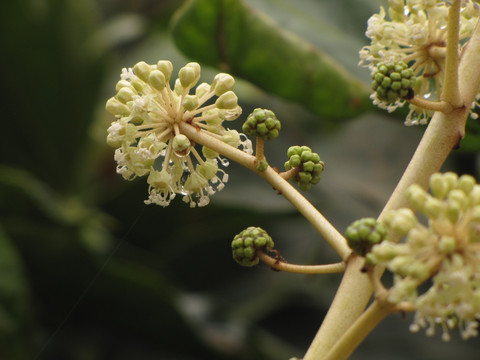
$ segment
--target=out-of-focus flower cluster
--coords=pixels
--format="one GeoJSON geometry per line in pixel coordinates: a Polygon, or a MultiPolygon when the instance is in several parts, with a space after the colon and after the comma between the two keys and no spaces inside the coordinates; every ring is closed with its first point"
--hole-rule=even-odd
{"type": "Polygon", "coordinates": [[[437,324],[443,329],[443,340],[450,340],[449,330],[458,327],[464,340],[477,335],[478,320],[480,320],[480,187],[472,176],[466,175],[459,177],[453,172],[442,174],[433,174],[430,179],[430,194],[417,185],[410,186],[407,196],[412,209],[424,215],[428,220],[428,225],[423,225],[411,209],[404,208],[387,213],[384,222],[390,234],[388,239],[405,236],[404,242],[397,243],[386,241],[374,246],[366,258],[368,263],[385,265],[394,275],[394,283],[388,294],[388,301],[397,304],[407,304],[416,311],[413,323],[410,328],[414,332],[426,327],[427,335],[433,335],[437,324]],[[425,291],[419,289],[422,284],[430,286],[425,291]]]}
{"type": "Polygon", "coordinates": [[[174,66],[168,61],[159,61],[155,66],[140,61],[134,67],[122,70],[121,79],[116,86],[117,94],[106,102],[106,110],[117,117],[108,129],[107,143],[116,149],[114,157],[117,162],[117,172],[129,181],[140,176],[148,176],[149,196],[145,203],[168,206],[171,200],[178,194],[182,195],[184,201],[192,207],[208,205],[210,195],[223,188],[228,179],[227,174],[217,166],[219,162],[224,166],[228,166],[228,161],[211,149],[203,147],[199,153],[194,142],[181,132],[179,124],[185,122],[234,147],[242,146],[244,151],[249,153],[253,152],[250,140],[236,131],[227,129],[223,125],[224,120],[234,120],[242,113],[236,95],[232,90],[235,83],[233,76],[223,73],[216,75],[212,83],[202,83],[197,86],[193,94],[189,94],[200,79],[200,64],[190,63],[180,69],[173,90],[169,84],[174,66]],[[216,101],[210,100],[216,96],[216,101]]]}
{"type": "MultiPolygon", "coordinates": [[[[362,48],[360,52],[360,64],[369,68],[373,74],[378,64],[382,62],[389,63],[403,61],[412,69],[417,80],[414,90],[415,95],[430,100],[438,100],[441,92],[444,74],[446,51],[447,20],[450,2],[442,0],[389,0],[388,14],[382,6],[378,14],[374,14],[368,21],[366,36],[371,39],[371,44],[362,48]]],[[[480,7],[477,0],[466,0],[462,1],[460,17],[460,36],[461,48],[465,45],[471,35],[480,15],[480,7]]],[[[405,123],[410,125],[427,123],[433,112],[410,104],[410,110],[405,123]]],[[[372,93],[372,98],[375,104],[390,111],[404,105],[405,101],[401,99],[392,104],[387,104],[372,93]]],[[[480,92],[473,106],[479,106],[480,92]]],[[[478,117],[477,113],[471,112],[472,117],[478,117]]]]}

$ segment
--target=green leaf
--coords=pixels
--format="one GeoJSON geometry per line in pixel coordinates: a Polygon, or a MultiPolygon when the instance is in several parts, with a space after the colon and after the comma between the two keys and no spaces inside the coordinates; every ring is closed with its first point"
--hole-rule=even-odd
{"type": "Polygon", "coordinates": [[[222,68],[253,83],[263,89],[286,99],[300,103],[318,116],[334,120],[352,117],[373,108],[367,87],[341,67],[329,56],[297,36],[284,30],[261,13],[256,12],[239,0],[188,0],[178,12],[172,23],[172,31],[177,46],[188,56],[202,63],[222,68]]]}
{"type": "Polygon", "coordinates": [[[25,349],[25,341],[28,335],[26,329],[30,319],[30,306],[28,285],[25,276],[22,262],[15,248],[10,239],[0,226],[0,358],[5,359],[25,359],[33,354],[27,355],[27,349],[25,349]]]}

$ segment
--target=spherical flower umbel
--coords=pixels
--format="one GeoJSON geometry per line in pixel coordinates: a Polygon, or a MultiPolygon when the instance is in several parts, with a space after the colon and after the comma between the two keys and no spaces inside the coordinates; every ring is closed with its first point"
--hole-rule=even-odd
{"type": "Polygon", "coordinates": [[[376,93],[377,99],[388,104],[393,103],[401,99],[411,99],[414,95],[415,77],[413,74],[413,70],[408,68],[408,66],[402,61],[394,63],[379,63],[376,70],[372,76],[372,88],[376,93]]]}
{"type": "Polygon", "coordinates": [[[270,110],[266,109],[257,108],[248,116],[245,122],[242,127],[243,132],[246,134],[255,136],[260,138],[264,140],[268,140],[275,139],[279,134],[281,128],[281,124],[274,113],[270,110]]]}
{"type": "Polygon", "coordinates": [[[364,256],[369,252],[373,245],[378,244],[386,238],[387,232],[385,225],[374,218],[363,218],[355,221],[346,228],[345,237],[349,246],[357,255],[364,256]]]}
{"type": "Polygon", "coordinates": [[[171,62],[161,60],[154,66],[141,61],[132,68],[122,70],[121,79],[116,86],[117,94],[106,102],[106,110],[117,117],[108,129],[107,143],[116,148],[114,158],[117,162],[117,172],[127,180],[146,175],[149,186],[149,196],[145,203],[168,206],[171,200],[179,193],[191,207],[208,205],[210,195],[223,188],[228,179],[227,174],[217,166],[219,162],[224,166],[228,166],[228,161],[212,150],[204,147],[199,153],[194,142],[181,132],[180,123],[185,122],[234,147],[242,146],[244,151],[249,153],[253,152],[250,140],[244,135],[224,127],[222,122],[236,119],[241,113],[241,109],[237,102],[237,97],[232,90],[235,82],[232,76],[224,73],[217,74],[211,84],[203,83],[197,86],[193,94],[189,94],[200,79],[200,64],[191,62],[180,69],[173,90],[170,84],[173,68],[171,62]]]}
{"type": "Polygon", "coordinates": [[[305,191],[309,190],[312,184],[318,183],[325,166],[323,161],[321,161],[320,156],[312,151],[308,146],[291,146],[287,151],[287,155],[289,159],[284,165],[286,170],[296,169],[297,170],[293,179],[299,186],[301,190],[305,191]]]}
{"type": "Polygon", "coordinates": [[[422,328],[427,328],[427,335],[434,335],[436,324],[442,327],[444,340],[450,340],[449,330],[455,327],[459,329],[462,337],[466,339],[477,335],[478,320],[480,320],[480,187],[472,176],[464,175],[459,177],[453,173],[449,172],[444,174],[436,173],[430,177],[430,194],[418,185],[413,185],[408,189],[407,198],[413,210],[405,208],[390,212],[384,217],[384,222],[391,236],[404,236],[404,241],[397,243],[386,241],[374,246],[367,256],[367,261],[371,264],[382,264],[394,273],[394,285],[389,291],[388,300],[393,303],[409,303],[416,312],[411,331],[417,331],[422,328]],[[428,225],[422,224],[413,211],[421,213],[428,218],[428,225]],[[431,280],[429,288],[423,292],[419,291],[420,284],[424,284],[431,280]]]}
{"type": "Polygon", "coordinates": [[[255,266],[260,261],[256,251],[269,251],[273,249],[274,245],[273,241],[266,231],[259,227],[249,227],[235,236],[231,244],[232,248],[233,257],[236,262],[243,266],[255,266]]]}
{"type": "MultiPolygon", "coordinates": [[[[445,66],[447,31],[446,26],[450,2],[442,0],[417,1],[409,0],[389,0],[389,7],[387,12],[382,6],[379,13],[372,16],[368,21],[366,36],[371,39],[371,44],[362,48],[360,52],[360,64],[369,68],[373,75],[379,63],[388,63],[402,61],[410,67],[417,79],[414,89],[415,95],[430,100],[438,100],[441,93],[443,83],[445,66]]],[[[471,36],[480,14],[480,7],[477,1],[471,0],[462,1],[460,17],[460,27],[459,31],[461,47],[465,46],[471,36]]],[[[427,123],[433,112],[410,104],[410,110],[405,123],[409,125],[427,123]]],[[[402,101],[387,104],[377,99],[374,93],[372,97],[377,105],[390,111],[394,110],[406,102],[402,101]]],[[[472,111],[471,116],[475,118],[477,114],[472,111]]]]}

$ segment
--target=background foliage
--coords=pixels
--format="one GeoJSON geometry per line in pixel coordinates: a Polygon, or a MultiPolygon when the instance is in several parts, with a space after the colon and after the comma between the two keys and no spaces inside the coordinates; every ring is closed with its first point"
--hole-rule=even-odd
{"type": "MultiPolygon", "coordinates": [[[[143,205],[147,187],[144,181],[125,182],[114,172],[113,151],[104,144],[105,130],[112,118],[104,111],[105,100],[112,95],[121,68],[142,60],[153,63],[160,59],[170,59],[177,69],[187,61],[200,61],[205,79],[210,82],[218,67],[240,76],[237,90],[245,116],[255,107],[272,108],[284,124],[280,138],[266,148],[270,164],[282,168],[287,146],[304,143],[320,154],[327,165],[322,181],[307,196],[341,231],[357,217],[377,215],[407,163],[423,129],[403,127],[401,117],[374,111],[366,101],[369,72],[357,67],[358,51],[365,42],[366,19],[384,2],[373,0],[248,0],[142,1],[108,0],[20,0],[3,2],[0,14],[0,72],[4,87],[0,171],[0,359],[69,359],[74,360],[119,359],[282,359],[303,354],[328,308],[341,276],[300,276],[273,272],[264,266],[242,269],[230,258],[230,239],[250,224],[267,228],[285,258],[294,263],[322,263],[338,259],[288,203],[252,174],[232,163],[229,170],[231,180],[225,190],[214,196],[208,208],[190,209],[178,200],[167,209],[143,205]]],[[[454,340],[448,344],[408,332],[409,319],[390,318],[369,337],[351,359],[451,359],[461,351],[463,359],[478,359],[478,338],[465,343],[454,340]]],[[[476,141],[469,139],[468,150],[456,152],[445,168],[477,175],[476,141]]]]}

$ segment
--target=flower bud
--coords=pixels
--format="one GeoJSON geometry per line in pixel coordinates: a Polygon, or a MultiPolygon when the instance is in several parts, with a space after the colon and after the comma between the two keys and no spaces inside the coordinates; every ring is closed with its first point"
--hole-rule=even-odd
{"type": "Polygon", "coordinates": [[[429,182],[430,188],[430,189],[433,195],[437,198],[441,199],[445,197],[447,195],[448,191],[448,185],[444,180],[443,175],[439,173],[435,173],[430,176],[429,182]]]}
{"type": "Polygon", "coordinates": [[[128,106],[121,102],[117,99],[112,97],[106,103],[106,109],[110,114],[115,115],[127,116],[130,112],[130,110],[128,106]]]}
{"type": "Polygon", "coordinates": [[[153,70],[149,75],[148,80],[151,86],[157,90],[161,91],[165,88],[167,80],[166,79],[164,73],[159,70],[153,70]]]}
{"type": "Polygon", "coordinates": [[[272,111],[265,109],[256,108],[248,117],[242,127],[244,133],[262,138],[264,140],[269,140],[278,137],[281,126],[280,122],[272,111]]]}
{"type": "Polygon", "coordinates": [[[182,105],[186,111],[190,111],[196,109],[199,105],[198,97],[195,95],[187,95],[183,98],[182,105]]]}
{"type": "Polygon", "coordinates": [[[442,236],[440,239],[438,246],[440,252],[446,255],[450,254],[454,252],[456,248],[456,241],[454,237],[450,236],[442,236]]]}
{"type": "Polygon", "coordinates": [[[256,253],[257,250],[266,251],[272,250],[274,246],[274,242],[273,241],[266,231],[258,227],[249,227],[235,236],[231,244],[233,257],[236,262],[243,266],[253,266],[259,263],[259,259],[256,253]]]}
{"type": "Polygon", "coordinates": [[[238,99],[234,92],[230,91],[227,91],[218,98],[215,103],[217,108],[222,109],[235,109],[238,105],[238,99]]]}
{"type": "Polygon", "coordinates": [[[191,143],[187,136],[186,136],[182,134],[177,134],[173,139],[172,148],[175,153],[179,156],[181,157],[187,155],[189,151],[191,144],[191,143]]]}
{"type": "Polygon", "coordinates": [[[231,75],[224,73],[220,73],[215,76],[215,77],[211,85],[211,89],[215,92],[215,95],[220,96],[226,92],[232,90],[235,84],[235,80],[234,79],[231,75]]]}
{"type": "Polygon", "coordinates": [[[211,86],[207,83],[203,82],[205,83],[202,83],[196,87],[195,94],[198,98],[202,98],[202,97],[210,92],[211,86]]]}
{"type": "Polygon", "coordinates": [[[416,226],[418,221],[415,215],[411,209],[405,208],[400,209],[391,211],[385,215],[384,221],[388,227],[392,229],[396,233],[400,235],[406,235],[410,230],[416,226]]]}
{"type": "Polygon", "coordinates": [[[196,74],[195,69],[189,66],[185,66],[180,69],[179,73],[178,78],[183,89],[189,89],[193,87],[195,85],[196,81],[196,74]]]}
{"type": "Polygon", "coordinates": [[[121,88],[120,88],[116,96],[116,98],[120,101],[125,104],[133,99],[133,98],[136,94],[136,92],[129,87],[123,87],[121,88]]]}
{"type": "Polygon", "coordinates": [[[169,82],[170,79],[173,71],[173,66],[171,62],[169,61],[161,60],[157,62],[157,69],[163,73],[165,78],[166,82],[169,82]]]}
{"type": "Polygon", "coordinates": [[[384,224],[378,222],[373,218],[365,218],[354,221],[346,230],[345,235],[349,246],[357,255],[364,256],[371,250],[372,246],[379,243],[385,239],[387,232],[384,224]]]}
{"type": "Polygon", "coordinates": [[[476,181],[474,177],[470,175],[463,175],[459,178],[458,183],[458,188],[463,191],[466,195],[469,195],[474,188],[476,184],[476,181]]]}
{"type": "Polygon", "coordinates": [[[428,193],[419,185],[417,184],[412,184],[407,190],[406,196],[408,200],[411,205],[415,210],[424,211],[425,204],[429,197],[428,193]]]}
{"type": "Polygon", "coordinates": [[[150,73],[152,70],[152,66],[151,66],[145,62],[141,61],[134,65],[133,70],[136,76],[142,80],[146,82],[148,81],[148,77],[150,73]]]}

